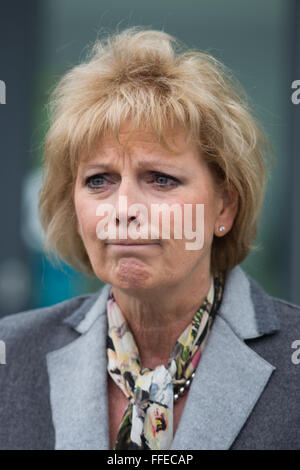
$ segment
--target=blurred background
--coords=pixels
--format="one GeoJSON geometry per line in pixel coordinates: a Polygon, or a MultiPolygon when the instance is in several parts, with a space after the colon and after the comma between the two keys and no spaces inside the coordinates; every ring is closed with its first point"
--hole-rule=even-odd
{"type": "Polygon", "coordinates": [[[34,0],[0,0],[0,78],[6,85],[6,104],[0,104],[0,208],[1,212],[0,251],[0,316],[32,308],[47,306],[80,294],[97,290],[102,286],[99,280],[87,277],[63,264],[63,271],[52,266],[44,255],[42,245],[43,235],[40,228],[37,210],[43,140],[48,127],[46,108],[50,92],[61,76],[72,66],[83,60],[89,46],[105,32],[112,32],[136,25],[165,31],[175,36],[189,47],[203,50],[212,54],[231,68],[249,95],[275,151],[275,159],[263,209],[257,243],[261,247],[248,257],[243,266],[270,294],[300,304],[300,226],[298,205],[300,201],[300,107],[291,103],[291,82],[300,78],[300,0],[186,0],[34,0]]]}

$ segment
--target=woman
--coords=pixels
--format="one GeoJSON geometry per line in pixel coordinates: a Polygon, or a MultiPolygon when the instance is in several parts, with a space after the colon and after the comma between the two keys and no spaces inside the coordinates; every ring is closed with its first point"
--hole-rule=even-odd
{"type": "Polygon", "coordinates": [[[224,67],[211,56],[194,51],[176,52],[175,40],[165,33],[132,28],[96,44],[89,60],[68,72],[56,87],[52,103],[52,123],[46,140],[43,184],[40,194],[40,213],[48,250],[72,265],[104,282],[104,287],[94,294],[82,296],[42,309],[6,317],[0,323],[0,331],[7,348],[7,364],[1,367],[1,413],[0,448],[24,449],[267,449],[300,447],[299,370],[292,360],[292,342],[300,337],[299,308],[269,296],[238,266],[248,254],[255,238],[265,181],[265,161],[267,143],[224,67]]]}

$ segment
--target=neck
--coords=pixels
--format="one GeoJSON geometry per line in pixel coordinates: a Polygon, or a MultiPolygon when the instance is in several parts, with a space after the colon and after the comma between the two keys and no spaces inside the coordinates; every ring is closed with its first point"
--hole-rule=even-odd
{"type": "Polygon", "coordinates": [[[147,367],[152,369],[161,364],[167,366],[171,354],[177,340],[181,334],[189,324],[200,306],[204,301],[210,288],[211,280],[209,269],[207,273],[198,274],[193,282],[187,279],[176,285],[171,287],[156,289],[145,297],[142,293],[138,295],[129,294],[117,288],[113,287],[113,293],[116,301],[124,316],[135,339],[139,351],[142,367],[147,367]]]}

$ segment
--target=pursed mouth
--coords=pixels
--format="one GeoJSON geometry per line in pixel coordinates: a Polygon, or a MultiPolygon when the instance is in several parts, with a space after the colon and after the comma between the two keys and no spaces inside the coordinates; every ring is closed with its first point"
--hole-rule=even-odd
{"type": "Polygon", "coordinates": [[[159,242],[158,240],[154,240],[136,241],[120,240],[118,241],[106,241],[105,244],[119,245],[130,246],[135,246],[140,245],[138,246],[154,244],[159,244],[159,242]]]}

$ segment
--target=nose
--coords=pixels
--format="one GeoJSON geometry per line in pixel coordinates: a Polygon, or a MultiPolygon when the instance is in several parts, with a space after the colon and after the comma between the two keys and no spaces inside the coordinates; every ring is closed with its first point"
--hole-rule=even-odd
{"type": "Polygon", "coordinates": [[[128,177],[124,177],[121,182],[118,191],[116,201],[116,226],[122,226],[127,227],[133,221],[138,223],[138,219],[136,214],[130,213],[131,205],[136,203],[141,202],[141,195],[139,191],[136,183],[133,179],[128,177]]]}

